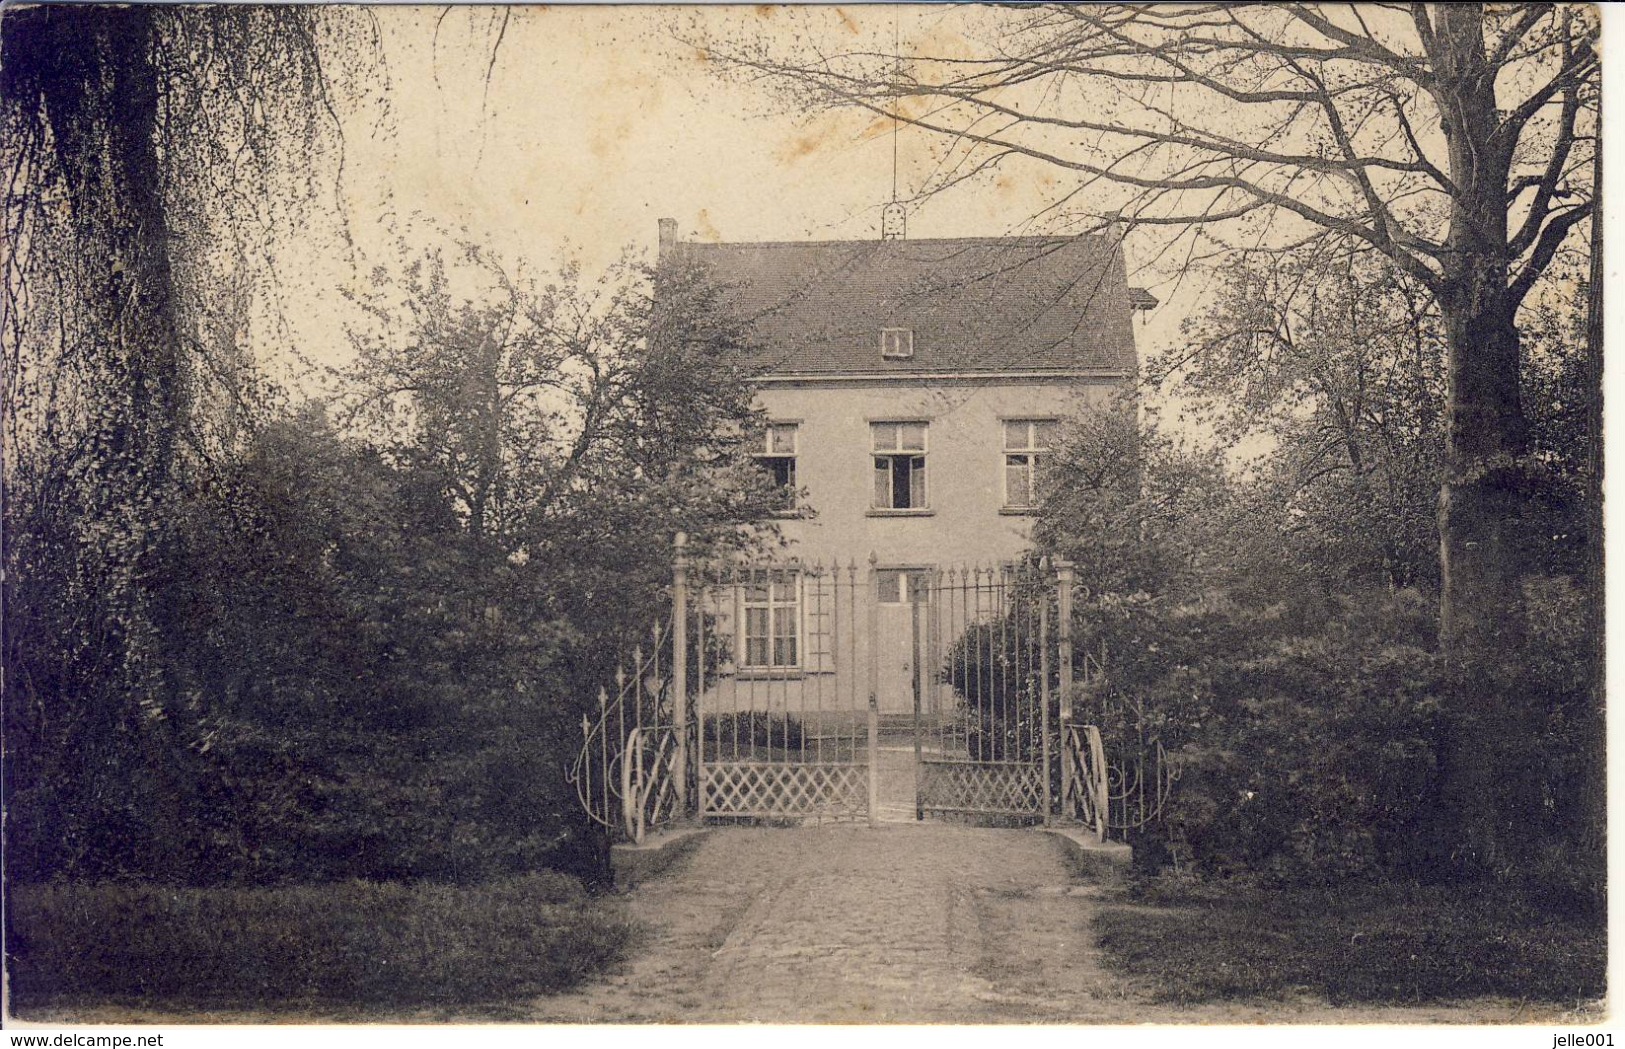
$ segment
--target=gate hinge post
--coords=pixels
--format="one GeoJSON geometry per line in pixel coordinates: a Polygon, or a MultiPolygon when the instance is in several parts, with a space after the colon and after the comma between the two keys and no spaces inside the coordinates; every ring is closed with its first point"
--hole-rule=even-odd
{"type": "Polygon", "coordinates": [[[674,538],[672,606],[673,680],[672,690],[675,745],[673,768],[678,808],[686,814],[688,810],[689,699],[687,689],[688,652],[687,647],[687,600],[689,560],[686,555],[687,537],[686,532],[678,531],[674,538]]]}
{"type": "Polygon", "coordinates": [[[870,828],[877,828],[879,823],[878,754],[878,709],[876,693],[870,692],[869,699],[867,721],[868,750],[869,754],[868,799],[868,820],[870,828]]]}
{"type": "Polygon", "coordinates": [[[1073,798],[1072,768],[1065,749],[1070,738],[1072,722],[1073,646],[1073,626],[1072,603],[1075,572],[1073,564],[1068,560],[1058,558],[1054,561],[1057,583],[1057,602],[1058,662],[1060,699],[1058,731],[1062,741],[1061,792],[1063,814],[1073,798]]]}
{"type": "MultiPolygon", "coordinates": [[[[1038,603],[1039,607],[1040,725],[1042,771],[1041,789],[1042,820],[1045,827],[1053,826],[1055,819],[1053,791],[1053,760],[1058,749],[1064,758],[1064,740],[1060,748],[1052,747],[1051,716],[1051,694],[1050,625],[1048,595],[1044,593],[1038,603]]],[[[1049,559],[1044,557],[1039,560],[1040,579],[1046,575],[1050,567],[1049,559]]]]}
{"type": "Polygon", "coordinates": [[[871,828],[877,828],[879,823],[878,742],[878,699],[879,683],[876,634],[878,617],[878,557],[876,551],[871,551],[868,560],[869,568],[867,586],[867,611],[868,701],[867,724],[868,762],[868,820],[871,828]]]}

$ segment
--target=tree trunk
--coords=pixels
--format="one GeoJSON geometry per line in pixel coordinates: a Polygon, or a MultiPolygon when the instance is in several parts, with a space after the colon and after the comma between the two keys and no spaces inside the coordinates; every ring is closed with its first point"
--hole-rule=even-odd
{"type": "Polygon", "coordinates": [[[1592,685],[1584,730],[1587,735],[1583,758],[1582,807],[1584,826],[1582,846],[1600,870],[1606,863],[1607,798],[1605,581],[1603,499],[1603,293],[1602,158],[1599,151],[1593,166],[1593,200],[1586,350],[1588,404],[1586,438],[1588,444],[1586,481],[1587,573],[1590,643],[1592,685]]]}
{"type": "Polygon", "coordinates": [[[1446,723],[1440,770],[1446,827],[1455,827],[1453,865],[1469,873],[1503,870],[1516,862],[1538,829],[1541,795],[1537,713],[1523,695],[1518,657],[1522,653],[1520,523],[1528,497],[1522,462],[1526,435],[1518,388],[1518,336],[1500,303],[1506,292],[1490,278],[1466,277],[1459,292],[1442,301],[1449,350],[1447,406],[1451,422],[1439,512],[1442,575],[1441,642],[1447,665],[1446,723]]]}
{"type": "Polygon", "coordinates": [[[158,135],[159,85],[152,59],[161,45],[157,21],[174,15],[165,9],[42,6],[9,12],[4,40],[5,93],[23,123],[42,120],[50,132],[35,139],[37,170],[56,173],[66,197],[60,224],[32,250],[61,252],[73,261],[63,263],[64,355],[76,358],[95,385],[86,412],[89,475],[70,493],[78,535],[65,555],[100,602],[102,650],[94,656],[81,654],[67,673],[64,699],[101,708],[61,712],[109,735],[85,744],[121,756],[118,764],[91,772],[106,779],[95,796],[137,796],[152,848],[133,842],[125,852],[141,860],[110,859],[116,869],[131,862],[174,871],[182,861],[185,833],[184,773],[175,760],[183,753],[164,645],[171,530],[165,511],[176,478],[178,436],[186,409],[186,376],[176,317],[158,135]]]}
{"type": "Polygon", "coordinates": [[[1518,684],[1523,632],[1520,615],[1523,562],[1518,549],[1518,526],[1529,498],[1523,469],[1529,434],[1520,395],[1520,345],[1508,283],[1510,266],[1505,195],[1512,156],[1499,142],[1493,68],[1486,62],[1481,11],[1475,4],[1438,8],[1441,122],[1448,144],[1454,193],[1439,305],[1447,339],[1447,450],[1439,510],[1442,579],[1441,638],[1448,674],[1441,766],[1441,835],[1452,839],[1448,863],[1458,873],[1477,874],[1504,871],[1518,863],[1537,829],[1541,795],[1535,720],[1518,684]]]}

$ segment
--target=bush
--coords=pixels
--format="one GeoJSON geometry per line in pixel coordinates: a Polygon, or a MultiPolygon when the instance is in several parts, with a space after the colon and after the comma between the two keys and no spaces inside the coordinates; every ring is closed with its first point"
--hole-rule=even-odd
{"type": "Polygon", "coordinates": [[[968,754],[978,761],[1035,761],[1042,747],[1042,713],[1039,641],[1030,625],[1037,618],[1030,605],[1031,595],[1018,595],[1018,603],[1003,619],[970,624],[950,645],[941,674],[964,704],[971,721],[967,743],[968,754]]]}
{"type": "Polygon", "coordinates": [[[9,894],[11,990],[22,1009],[55,1000],[164,999],[248,1006],[281,1005],[298,1000],[362,1004],[466,1004],[507,1000],[561,991],[618,960],[633,937],[633,928],[609,902],[592,899],[575,879],[551,871],[468,887],[413,883],[358,882],[273,888],[207,889],[72,883],[15,887],[9,894]]]}
{"type": "Polygon", "coordinates": [[[1174,856],[1209,874],[1262,873],[1287,882],[1321,882],[1400,866],[1417,847],[1430,797],[1438,716],[1438,659],[1424,645],[1431,609],[1421,597],[1404,593],[1328,599],[1313,609],[1278,601],[1264,606],[1215,593],[1176,605],[1144,600],[1092,605],[1079,634],[1109,640],[1108,676],[1074,701],[1078,716],[1100,724],[1109,748],[1140,736],[1160,739],[1181,771],[1163,829],[1174,845],[1174,856]]]}
{"type": "Polygon", "coordinates": [[[705,716],[703,729],[705,741],[733,746],[736,739],[739,747],[799,750],[805,745],[806,739],[801,721],[790,714],[777,714],[766,711],[742,711],[705,716]]]}

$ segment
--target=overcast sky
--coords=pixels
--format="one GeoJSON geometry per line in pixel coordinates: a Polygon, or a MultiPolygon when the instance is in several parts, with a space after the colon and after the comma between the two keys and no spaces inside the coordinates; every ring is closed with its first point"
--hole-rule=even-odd
{"type": "MultiPolygon", "coordinates": [[[[810,42],[889,53],[896,38],[902,53],[954,54],[971,13],[945,5],[870,4],[836,8],[587,6],[509,7],[378,6],[367,10],[380,27],[382,67],[357,61],[366,81],[337,92],[343,127],[345,224],[357,255],[353,266],[318,235],[286,245],[277,261],[282,329],[268,325],[255,342],[263,360],[287,362],[290,341],[311,360],[341,364],[348,356],[345,326],[355,315],[343,293],[369,290],[372,267],[400,268],[400,242],[412,255],[456,232],[531,273],[548,273],[572,257],[593,275],[629,249],[652,259],[660,216],[676,218],[681,234],[714,241],[877,238],[880,210],[892,193],[894,141],[889,122],[856,112],[805,113],[761,85],[726,82],[687,38],[772,39],[780,52],[810,42]],[[345,101],[371,91],[373,101],[345,101]]],[[[1031,218],[1076,184],[1063,173],[1032,163],[1008,165],[989,177],[934,195],[910,210],[910,238],[1031,233],[1031,218]]],[[[1201,275],[1172,286],[1169,273],[1146,270],[1157,247],[1148,234],[1133,233],[1128,244],[1131,283],[1150,286],[1164,305],[1135,323],[1141,359],[1180,344],[1180,322],[1211,287],[1201,275]]],[[[899,190],[905,198],[926,183],[943,149],[941,141],[904,127],[896,141],[899,190]]],[[[1179,401],[1153,399],[1170,425],[1181,415],[1179,401]]]]}
{"type": "MultiPolygon", "coordinates": [[[[678,41],[675,31],[741,36],[805,32],[808,19],[886,51],[897,33],[904,47],[951,47],[953,15],[944,8],[873,5],[812,12],[717,6],[680,12],[644,7],[377,7],[371,12],[381,27],[388,118],[372,105],[340,105],[344,126],[343,194],[360,265],[337,267],[326,257],[281,259],[287,316],[306,353],[330,362],[344,359],[342,285],[366,281],[373,265],[398,266],[397,238],[414,247],[445,239],[432,229],[459,230],[516,265],[547,273],[570,255],[593,273],[629,249],[653,255],[659,217],[675,217],[684,236],[726,240],[866,239],[878,236],[880,210],[892,193],[893,136],[888,122],[853,112],[812,114],[794,110],[762,86],[724,82],[697,50],[678,41]]],[[[922,203],[909,214],[909,237],[982,236],[1031,231],[1031,219],[1064,184],[1036,165],[952,190],[922,203]]],[[[896,143],[902,196],[923,184],[942,146],[904,127],[896,143]]],[[[1142,350],[1174,328],[1174,311],[1165,309],[1143,332],[1142,350]]]]}

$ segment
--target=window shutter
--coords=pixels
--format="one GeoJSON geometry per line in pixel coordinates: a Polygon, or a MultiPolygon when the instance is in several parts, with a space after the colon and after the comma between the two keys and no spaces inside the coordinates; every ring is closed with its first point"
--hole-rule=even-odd
{"type": "Polygon", "coordinates": [[[829,576],[821,572],[803,574],[802,579],[802,618],[806,650],[805,669],[811,672],[832,672],[834,668],[833,618],[835,595],[829,576]]]}

